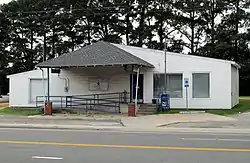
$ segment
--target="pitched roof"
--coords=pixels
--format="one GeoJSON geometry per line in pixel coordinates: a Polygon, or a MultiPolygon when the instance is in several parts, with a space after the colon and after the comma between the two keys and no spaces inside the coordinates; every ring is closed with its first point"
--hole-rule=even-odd
{"type": "MultiPolygon", "coordinates": [[[[241,68],[241,66],[237,63],[235,61],[219,59],[218,58],[214,58],[203,56],[202,56],[187,54],[173,52],[169,52],[167,51],[166,53],[168,56],[171,55],[175,56],[188,58],[193,59],[202,59],[210,61],[225,63],[231,64],[233,66],[239,68],[241,68]]],[[[159,50],[147,48],[132,46],[119,44],[111,43],[114,45],[121,49],[122,49],[128,52],[133,51],[140,51],[140,54],[143,54],[142,56],[146,56],[144,54],[153,53],[155,57],[157,54],[164,55],[164,50],[159,50]]],[[[138,53],[132,53],[136,56],[138,56],[138,53]]],[[[139,57],[143,59],[145,57],[139,57]]]]}
{"type": "Polygon", "coordinates": [[[56,58],[53,58],[44,62],[38,64],[37,67],[45,68],[74,67],[98,66],[102,66],[123,65],[139,65],[147,67],[151,67],[153,68],[154,66],[146,61],[143,60],[130,53],[115,46],[110,43],[102,41],[97,42],[72,52],[64,54],[56,58]]]}

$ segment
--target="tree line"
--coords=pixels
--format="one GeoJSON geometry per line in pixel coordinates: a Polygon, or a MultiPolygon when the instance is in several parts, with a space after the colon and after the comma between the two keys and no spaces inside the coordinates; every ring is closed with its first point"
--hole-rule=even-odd
{"type": "Polygon", "coordinates": [[[8,81],[5,76],[9,74],[32,70],[36,64],[44,60],[50,59],[100,40],[116,43],[122,43],[140,47],[145,46],[149,48],[163,50],[165,41],[167,50],[173,52],[181,52],[190,54],[235,61],[242,67],[240,70],[240,95],[250,95],[250,87],[247,86],[250,82],[250,48],[249,44],[250,38],[250,0],[16,0],[0,6],[0,83],[3,93],[8,93],[8,81]]]}

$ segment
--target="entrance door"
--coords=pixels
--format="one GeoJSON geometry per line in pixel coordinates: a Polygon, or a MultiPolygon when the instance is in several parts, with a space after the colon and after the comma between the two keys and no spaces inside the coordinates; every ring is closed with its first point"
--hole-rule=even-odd
{"type": "Polygon", "coordinates": [[[44,90],[47,96],[47,81],[45,78],[44,83],[45,88],[43,90],[43,80],[41,79],[30,79],[30,103],[35,103],[36,101],[36,97],[38,96],[42,96],[38,99],[39,101],[43,100],[44,92],[44,90]]]}
{"type": "MultiPolygon", "coordinates": [[[[144,78],[143,74],[139,74],[138,87],[137,101],[138,100],[137,102],[139,103],[143,103],[143,86],[144,78]]],[[[135,101],[136,93],[136,86],[137,78],[137,74],[133,74],[133,82],[132,79],[132,73],[130,76],[130,86],[132,83],[133,87],[133,91],[131,89],[131,93],[133,92],[132,99],[133,97],[133,102],[135,101]]]]}

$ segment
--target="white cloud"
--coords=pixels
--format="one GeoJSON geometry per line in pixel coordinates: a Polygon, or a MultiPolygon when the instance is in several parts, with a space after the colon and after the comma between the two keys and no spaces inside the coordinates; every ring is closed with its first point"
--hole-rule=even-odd
{"type": "Polygon", "coordinates": [[[0,0],[0,4],[8,3],[12,0],[0,0]]]}

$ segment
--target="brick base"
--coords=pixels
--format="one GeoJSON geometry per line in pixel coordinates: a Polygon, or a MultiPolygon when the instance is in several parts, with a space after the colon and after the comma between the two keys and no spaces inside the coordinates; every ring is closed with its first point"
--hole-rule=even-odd
{"type": "Polygon", "coordinates": [[[45,105],[45,109],[44,114],[47,115],[52,115],[52,102],[46,102],[45,105]]]}

